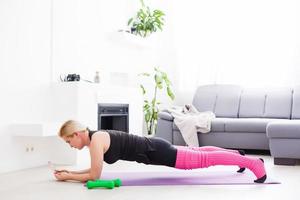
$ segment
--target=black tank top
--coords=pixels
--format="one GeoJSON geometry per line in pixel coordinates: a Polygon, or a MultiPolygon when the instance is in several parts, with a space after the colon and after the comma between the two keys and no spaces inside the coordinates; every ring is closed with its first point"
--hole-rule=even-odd
{"type": "MultiPolygon", "coordinates": [[[[150,151],[154,151],[153,145],[150,140],[149,138],[139,136],[120,131],[112,130],[102,130],[108,133],[110,137],[110,146],[109,148],[104,155],[104,161],[109,164],[111,164],[119,160],[124,160],[141,162],[145,163],[145,154],[150,151]]],[[[96,131],[92,131],[88,130],[89,132],[89,136],[90,140],[92,140],[92,136],[96,131]]]]}

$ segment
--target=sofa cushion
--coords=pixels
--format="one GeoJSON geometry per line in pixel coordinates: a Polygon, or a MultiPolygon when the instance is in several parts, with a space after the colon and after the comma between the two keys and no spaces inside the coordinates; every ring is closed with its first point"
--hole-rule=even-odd
{"type": "Polygon", "coordinates": [[[214,118],[211,123],[211,132],[225,132],[225,126],[226,120],[229,118],[214,118]]]}
{"type": "Polygon", "coordinates": [[[207,111],[213,111],[214,113],[216,99],[217,95],[217,90],[218,86],[216,85],[207,85],[205,86],[199,86],[197,89],[193,98],[193,100],[192,104],[196,107],[198,111],[202,112],[207,111]]]}
{"type": "Polygon", "coordinates": [[[218,117],[231,117],[235,118],[238,117],[238,113],[239,107],[240,97],[242,90],[240,86],[230,85],[220,85],[218,88],[218,90],[215,108],[215,115],[218,117]]]}
{"type": "Polygon", "coordinates": [[[291,115],[292,97],[292,89],[288,88],[279,88],[277,89],[268,90],[268,91],[266,95],[265,107],[264,116],[266,118],[277,118],[290,119],[291,115]]]}
{"type": "Polygon", "coordinates": [[[241,118],[237,119],[231,118],[233,119],[227,119],[225,123],[225,132],[243,132],[247,133],[251,132],[256,133],[266,133],[266,130],[267,124],[273,121],[279,120],[281,119],[277,119],[259,118],[241,118]]]}
{"type": "Polygon", "coordinates": [[[291,118],[294,119],[300,119],[300,86],[296,86],[293,91],[292,112],[292,114],[291,118]]]}
{"type": "Polygon", "coordinates": [[[267,136],[270,138],[288,138],[290,139],[295,138],[299,139],[300,137],[300,120],[282,120],[278,121],[270,122],[267,126],[267,136]]]}
{"type": "Polygon", "coordinates": [[[193,104],[200,112],[205,111],[211,111],[215,113],[217,117],[237,117],[238,113],[239,103],[240,99],[240,95],[242,90],[240,86],[232,85],[208,85],[204,86],[200,86],[198,87],[193,99],[193,104]]]}
{"type": "Polygon", "coordinates": [[[239,116],[241,118],[262,117],[264,113],[264,109],[266,93],[264,90],[260,89],[248,88],[249,89],[244,89],[242,92],[240,101],[239,116]]]}

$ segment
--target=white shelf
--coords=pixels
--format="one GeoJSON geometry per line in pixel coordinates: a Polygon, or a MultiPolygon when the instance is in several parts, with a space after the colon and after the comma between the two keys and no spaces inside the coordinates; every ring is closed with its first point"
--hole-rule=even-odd
{"type": "Polygon", "coordinates": [[[22,124],[15,124],[11,125],[11,130],[13,135],[18,136],[31,136],[38,137],[57,136],[58,134],[59,128],[61,124],[59,123],[24,123],[22,124]]]}

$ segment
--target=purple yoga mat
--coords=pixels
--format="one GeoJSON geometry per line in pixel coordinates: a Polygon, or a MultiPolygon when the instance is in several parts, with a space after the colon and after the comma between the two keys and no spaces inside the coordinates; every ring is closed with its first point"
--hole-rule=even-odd
{"type": "MultiPolygon", "coordinates": [[[[196,171],[198,172],[190,171],[184,171],[156,172],[152,171],[152,172],[147,171],[143,172],[116,172],[104,172],[101,177],[101,179],[113,179],[120,178],[123,186],[134,186],[157,185],[240,185],[257,184],[261,184],[253,182],[256,178],[251,172],[238,173],[233,171],[196,171]]],[[[281,182],[275,181],[268,177],[264,184],[279,184],[281,182]]]]}

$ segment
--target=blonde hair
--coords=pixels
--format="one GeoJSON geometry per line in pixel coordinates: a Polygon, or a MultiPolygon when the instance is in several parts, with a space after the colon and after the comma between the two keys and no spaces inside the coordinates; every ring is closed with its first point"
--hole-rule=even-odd
{"type": "Polygon", "coordinates": [[[73,120],[69,120],[65,122],[61,127],[58,134],[60,137],[64,137],[64,136],[68,137],[72,137],[73,136],[75,132],[80,132],[88,130],[86,129],[88,128],[77,121],[73,120]]]}

